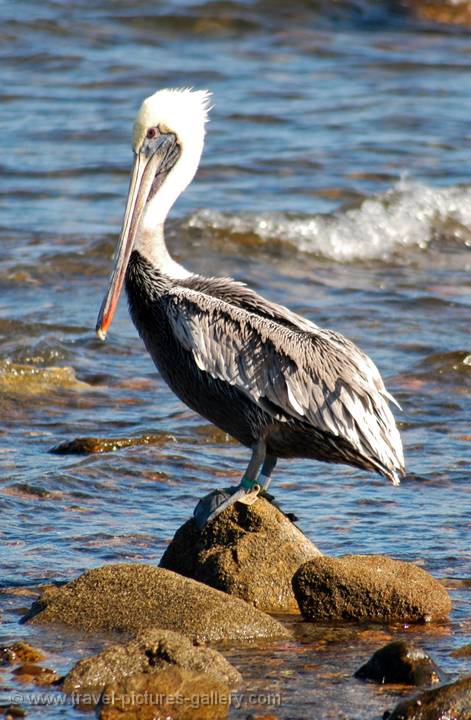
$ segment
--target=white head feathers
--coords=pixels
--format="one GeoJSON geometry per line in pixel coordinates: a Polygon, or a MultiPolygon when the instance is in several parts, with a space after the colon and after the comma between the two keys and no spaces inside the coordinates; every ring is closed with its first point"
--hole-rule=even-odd
{"type": "Polygon", "coordinates": [[[135,121],[133,131],[133,149],[138,152],[149,128],[159,126],[162,132],[171,132],[175,134],[181,147],[198,141],[202,144],[204,137],[204,126],[208,118],[209,107],[211,93],[207,91],[195,91],[191,89],[185,88],[183,89],[165,89],[157,92],[144,100],[140,108],[135,121]]]}
{"type": "MultiPolygon", "coordinates": [[[[141,220],[136,242],[136,246],[144,256],[159,264],[166,252],[159,245],[157,228],[163,225],[170,209],[177,198],[185,189],[193,178],[198,167],[204,144],[205,126],[208,117],[210,97],[209,91],[196,91],[189,89],[164,89],[147,98],[141,105],[134,124],[133,133],[133,148],[135,153],[139,153],[148,130],[158,126],[162,133],[175,133],[181,153],[162,185],[153,197],[147,202],[141,220]]],[[[172,263],[174,275],[176,264],[168,258],[167,264],[172,263]]]]}

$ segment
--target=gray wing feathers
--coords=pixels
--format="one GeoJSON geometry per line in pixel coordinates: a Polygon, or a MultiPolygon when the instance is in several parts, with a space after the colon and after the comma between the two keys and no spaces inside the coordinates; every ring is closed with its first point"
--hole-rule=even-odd
{"type": "Polygon", "coordinates": [[[296,418],[333,435],[345,438],[361,453],[377,459],[394,476],[395,469],[402,472],[404,463],[401,440],[394,419],[387,402],[390,398],[375,364],[351,342],[337,333],[310,325],[308,329],[294,330],[224,301],[185,287],[177,287],[169,295],[167,313],[173,332],[184,348],[191,352],[198,367],[213,377],[235,386],[278,419],[296,418]]]}

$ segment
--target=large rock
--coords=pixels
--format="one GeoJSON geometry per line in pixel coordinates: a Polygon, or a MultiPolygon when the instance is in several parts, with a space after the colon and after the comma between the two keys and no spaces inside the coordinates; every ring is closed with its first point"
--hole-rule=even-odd
{"type": "Polygon", "coordinates": [[[383,715],[384,720],[471,720],[471,675],[456,682],[438,687],[421,693],[398,704],[391,713],[387,712],[383,715]]]}
{"type": "Polygon", "coordinates": [[[376,651],[368,661],[355,672],[356,678],[377,682],[383,684],[387,683],[415,685],[431,685],[437,683],[442,679],[440,670],[429,656],[421,649],[413,646],[405,641],[400,640],[389,643],[376,651]]]}
{"type": "Polygon", "coordinates": [[[259,498],[253,506],[247,506],[238,503],[225,511],[200,531],[192,519],[186,522],[178,531],[161,559],[160,566],[174,571],[241,598],[260,609],[271,612],[300,612],[292,588],[292,578],[297,569],[308,560],[322,554],[285,515],[265,499],[259,498]]]}
{"type": "Polygon", "coordinates": [[[152,673],[164,668],[174,666],[199,673],[208,672],[223,682],[233,687],[241,682],[241,675],[218,651],[205,647],[195,647],[188,638],[178,633],[157,628],[153,628],[140,632],[136,639],[124,645],[111,645],[97,655],[81,659],[65,677],[62,686],[63,691],[69,694],[84,694],[84,691],[101,691],[108,684],[119,681],[128,676],[139,673],[152,673]]]}
{"type": "Polygon", "coordinates": [[[99,707],[99,720],[221,720],[227,717],[230,703],[230,690],[222,681],[207,673],[199,673],[172,666],[152,673],[136,674],[125,678],[121,681],[106,686],[101,697],[99,707]]]}
{"type": "Polygon", "coordinates": [[[142,564],[112,564],[87,571],[72,582],[57,588],[48,588],[23,619],[34,623],[60,622],[88,631],[96,630],[135,633],[152,626],[180,632],[197,642],[237,639],[241,640],[266,637],[285,637],[290,634],[279,622],[237,598],[233,598],[212,588],[164,569],[142,564]]]}
{"type": "Polygon", "coordinates": [[[293,578],[293,588],[302,613],[306,619],[318,621],[349,620],[385,622],[425,622],[446,619],[451,609],[451,603],[446,589],[428,573],[412,563],[399,561],[383,556],[360,556],[351,555],[338,558],[322,557],[311,560],[300,568],[293,578]]]}

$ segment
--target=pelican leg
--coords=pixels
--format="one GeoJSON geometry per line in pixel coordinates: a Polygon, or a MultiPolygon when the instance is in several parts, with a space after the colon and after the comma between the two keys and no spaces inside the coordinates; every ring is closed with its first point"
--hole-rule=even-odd
{"type": "Polygon", "coordinates": [[[252,449],[252,455],[247,468],[241,481],[240,487],[245,489],[245,494],[238,498],[238,502],[248,505],[252,505],[257,499],[258,495],[262,489],[262,487],[259,482],[259,476],[260,470],[266,459],[266,447],[264,441],[260,439],[252,449]]]}
{"type": "Polygon", "coordinates": [[[265,462],[266,454],[265,442],[261,439],[252,447],[252,455],[246,470],[239,485],[235,487],[231,487],[213,491],[199,501],[193,513],[195,521],[199,529],[203,529],[207,524],[227,508],[232,506],[235,502],[239,502],[249,505],[253,504],[256,500],[262,488],[257,480],[262,466],[265,462]]]}
{"type": "Polygon", "coordinates": [[[267,455],[264,462],[258,479],[258,483],[262,486],[263,492],[267,491],[271,483],[272,478],[271,476],[277,462],[277,457],[272,455],[267,455]]]}
{"type": "Polygon", "coordinates": [[[267,491],[269,487],[272,479],[271,476],[277,462],[277,456],[267,455],[261,470],[258,480],[259,483],[262,487],[259,496],[268,501],[292,522],[296,522],[298,518],[294,513],[285,513],[275,500],[274,496],[267,491]]]}

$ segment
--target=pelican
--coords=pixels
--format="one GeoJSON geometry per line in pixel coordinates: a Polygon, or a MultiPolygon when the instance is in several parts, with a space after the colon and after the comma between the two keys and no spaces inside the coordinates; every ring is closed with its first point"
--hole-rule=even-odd
{"type": "Polygon", "coordinates": [[[97,335],[104,340],[116,309],[121,290],[125,284],[131,317],[162,378],[185,404],[251,450],[251,458],[239,485],[210,493],[198,503],[193,514],[200,529],[235,501],[251,505],[268,486],[278,458],[308,458],[331,463],[340,463],[379,473],[398,485],[405,470],[402,443],[389,403],[396,402],[386,389],[376,365],[353,342],[335,331],[324,329],[284,307],[268,301],[242,283],[229,278],[208,277],[190,272],[172,258],[165,243],[164,224],[171,207],[195,176],[202,152],[211,93],[186,89],[164,89],[143,101],[134,124],[132,139],[134,159],[126,207],[109,286],[97,318],[97,335]]]}

